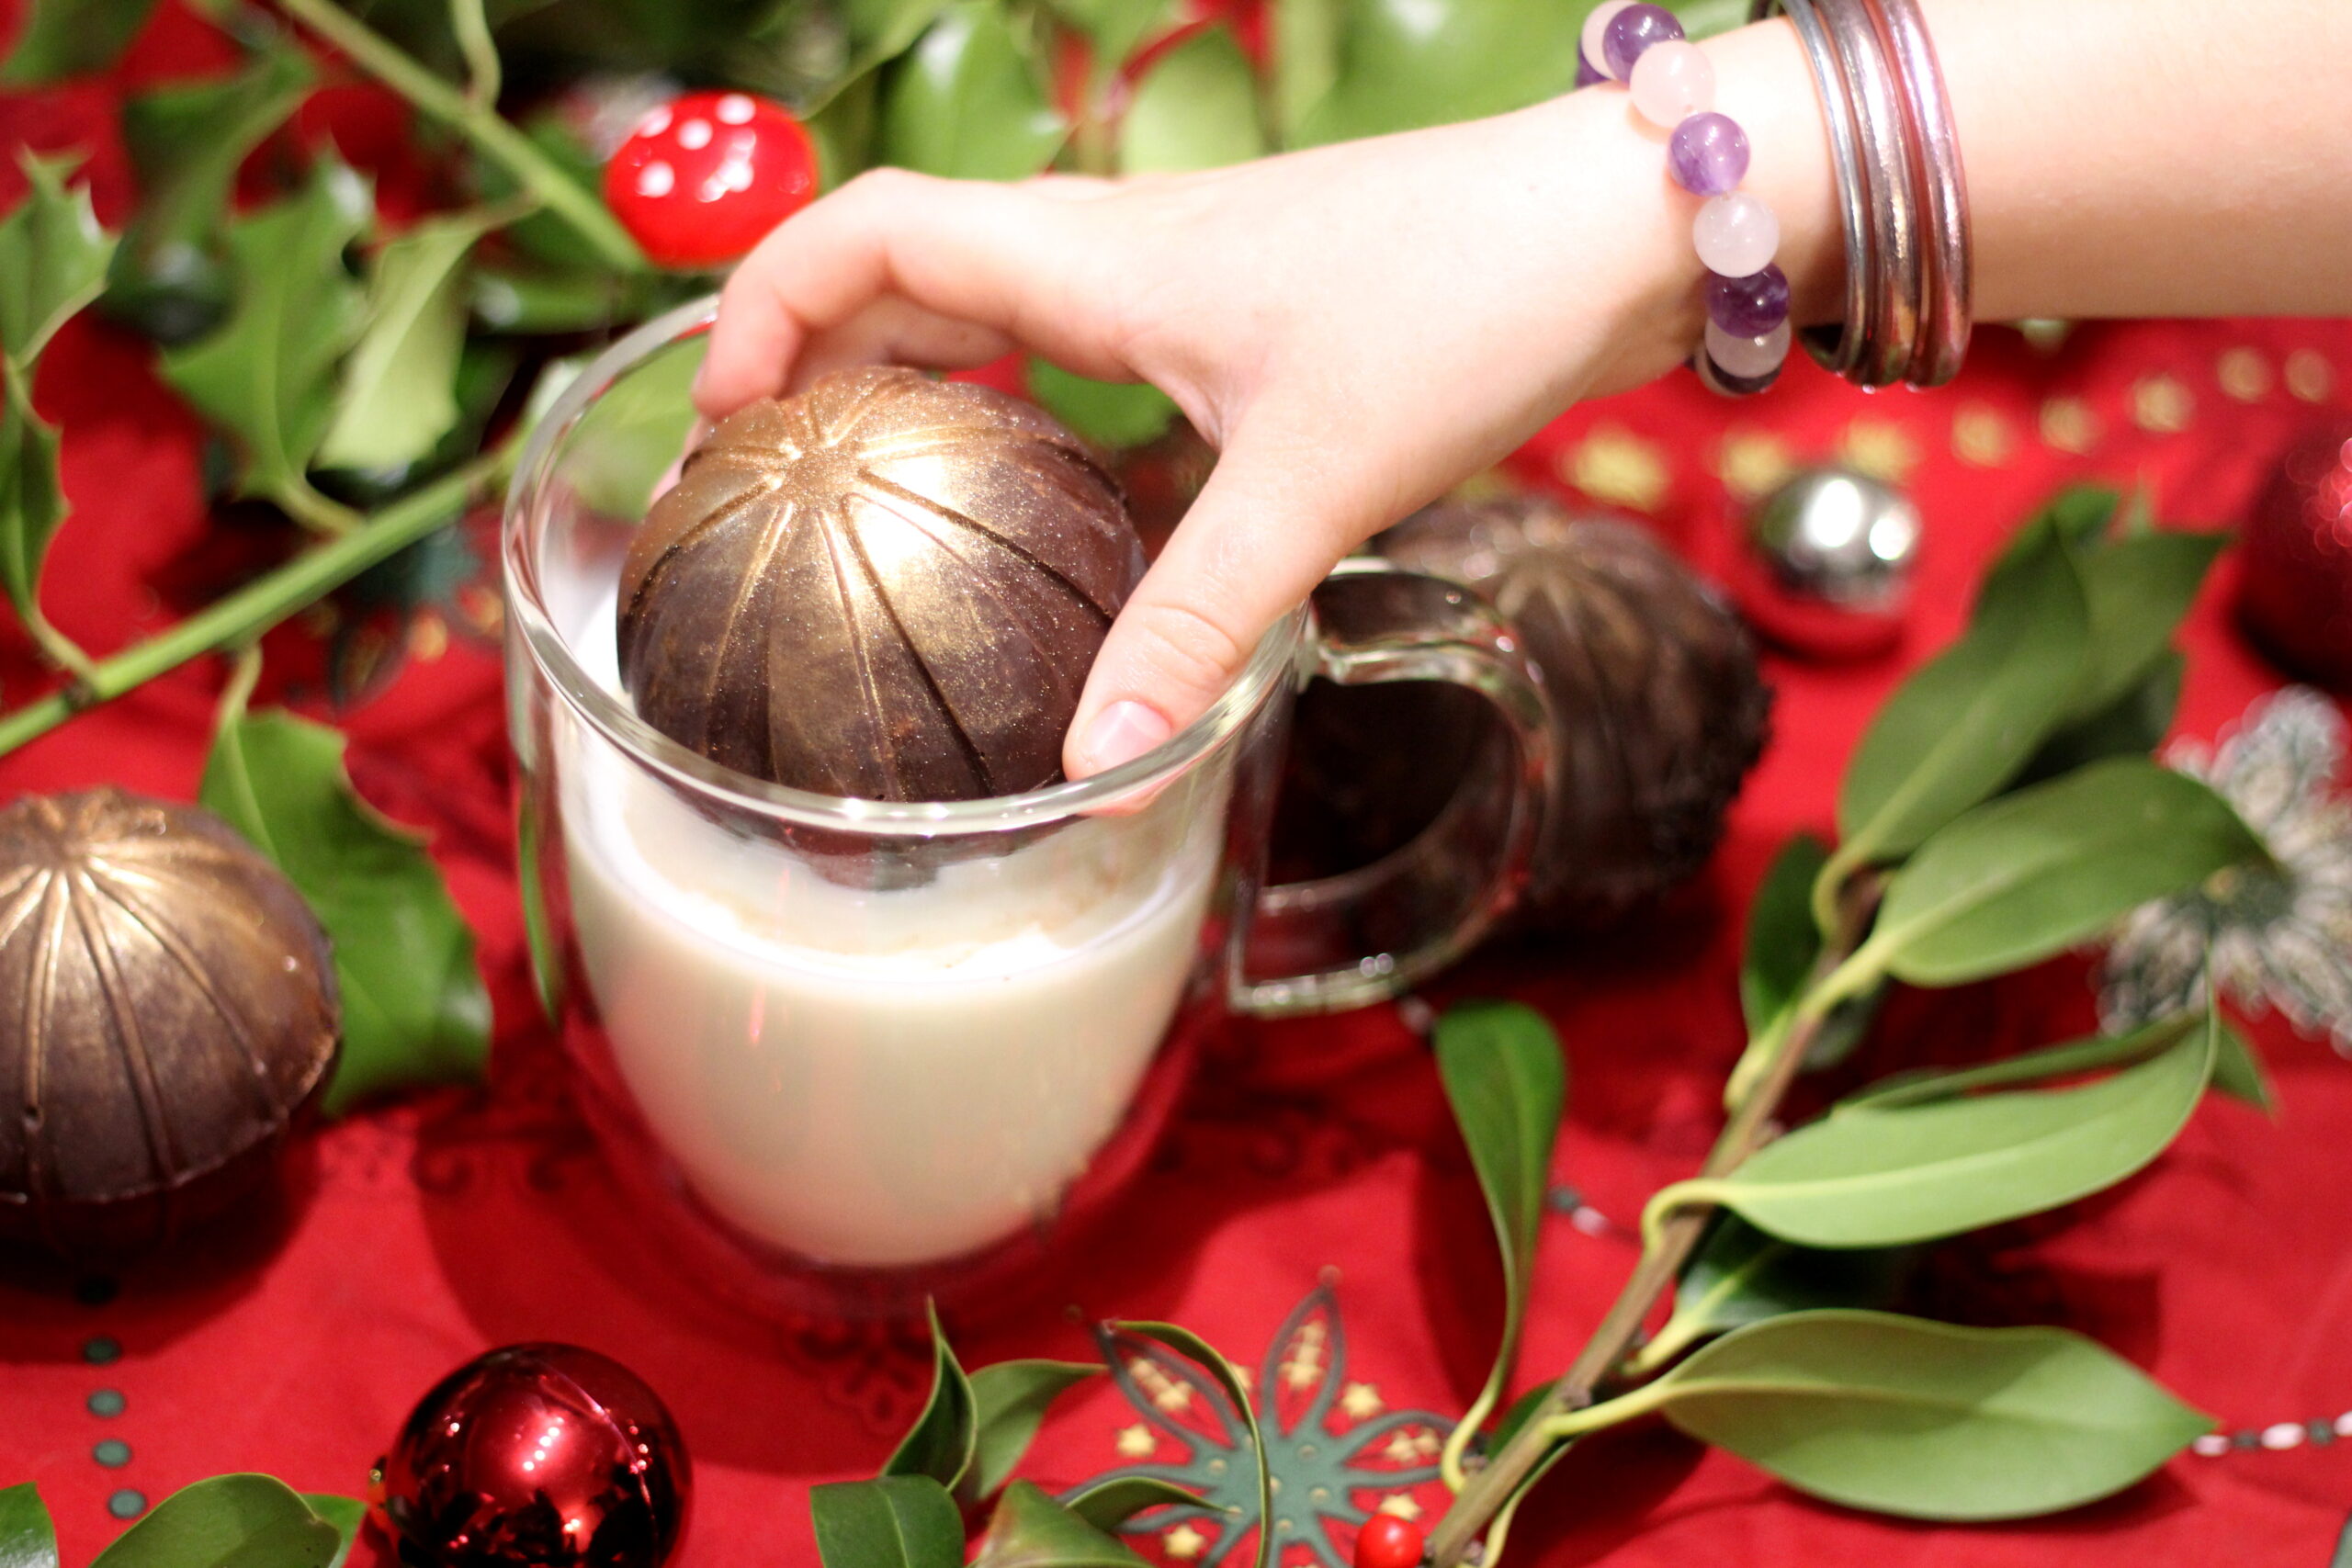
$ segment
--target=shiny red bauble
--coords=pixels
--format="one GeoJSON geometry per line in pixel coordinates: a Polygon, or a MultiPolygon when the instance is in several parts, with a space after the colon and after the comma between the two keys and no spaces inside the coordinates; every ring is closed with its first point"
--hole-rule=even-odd
{"type": "Polygon", "coordinates": [[[800,123],[778,105],[739,92],[700,92],[682,96],[648,115],[612,156],[605,175],[605,202],[651,260],[666,268],[708,268],[741,257],[777,224],[812,200],[819,190],[819,163],[814,144],[800,123]]]}
{"type": "Polygon", "coordinates": [[[374,1491],[379,1523],[394,1540],[399,1562],[413,1568],[660,1568],[677,1545],[692,1489],[688,1456],[670,1413],[648,1386],[616,1361],[592,1351],[560,1344],[525,1344],[494,1350],[458,1369],[425,1394],[408,1418],[392,1450],[379,1463],[374,1491]]]}
{"type": "Polygon", "coordinates": [[[2344,690],[2352,690],[2352,422],[2339,421],[2316,428],[2289,447],[2248,517],[2242,542],[2241,618],[2255,640],[2290,672],[2344,690]]]}
{"type": "Polygon", "coordinates": [[[1425,1542],[1422,1531],[1410,1522],[1388,1514],[1374,1514],[1361,1529],[1356,1540],[1353,1554],[1354,1568],[1419,1568],[1425,1556],[1425,1542]]]}

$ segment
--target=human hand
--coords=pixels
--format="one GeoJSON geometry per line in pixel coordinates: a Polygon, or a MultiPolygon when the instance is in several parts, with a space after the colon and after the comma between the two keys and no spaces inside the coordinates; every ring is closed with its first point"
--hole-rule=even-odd
{"type": "Polygon", "coordinates": [[[1207,486],[1112,628],[1096,661],[1064,749],[1067,773],[1079,778],[1138,756],[1201,713],[1236,676],[1261,636],[1370,535],[1491,464],[1575,399],[1640,383],[1685,358],[1701,322],[1686,203],[1669,197],[1659,146],[1617,94],[1582,94],[1513,115],[1193,174],[1107,181],[1053,175],[1013,186],[944,182],[894,170],[868,174],[782,225],[745,260],[727,287],[695,399],[707,418],[851,365],[881,361],[958,368],[1025,349],[1088,377],[1158,385],[1221,453],[1207,486]]]}

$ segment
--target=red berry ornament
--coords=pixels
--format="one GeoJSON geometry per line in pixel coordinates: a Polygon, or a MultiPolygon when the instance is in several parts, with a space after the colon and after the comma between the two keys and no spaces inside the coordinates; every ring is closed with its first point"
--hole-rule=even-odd
{"type": "Polygon", "coordinates": [[[1353,1556],[1354,1568],[1419,1568],[1425,1554],[1424,1536],[1418,1526],[1390,1514],[1374,1514],[1362,1528],[1355,1541],[1353,1556]]]}
{"type": "Polygon", "coordinates": [[[606,164],[605,192],[607,205],[654,263],[683,270],[715,266],[743,255],[774,227],[813,199],[819,185],[817,154],[806,130],[782,107],[746,94],[706,92],[684,95],[649,114],[606,164]]]}
{"type": "Polygon", "coordinates": [[[2240,613],[2248,631],[2280,664],[2296,675],[2352,693],[2352,422],[2336,421],[2312,428],[2285,452],[2247,521],[2243,538],[2240,613]]]}

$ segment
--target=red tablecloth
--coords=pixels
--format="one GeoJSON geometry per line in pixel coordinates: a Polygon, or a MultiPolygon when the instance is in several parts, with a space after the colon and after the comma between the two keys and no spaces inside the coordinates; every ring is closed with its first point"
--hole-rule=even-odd
{"type": "MultiPolygon", "coordinates": [[[[309,1142],[284,1215],[121,1276],[115,1293],[18,1263],[0,1277],[0,1479],[39,1481],[76,1563],[119,1529],[107,1504],[234,1468],[273,1472],[303,1489],[356,1492],[414,1397],[452,1365],[494,1343],[556,1337],[605,1349],[641,1371],[676,1410],[697,1465],[686,1568],[812,1562],[804,1489],[872,1469],[923,1395],[927,1362],[907,1331],[732,1318],[640,1251],[577,1122],[532,998],[512,871],[493,604],[455,562],[449,589],[404,623],[311,624],[279,640],[273,665],[314,682],[322,645],[352,668],[397,672],[345,719],[361,787],[393,816],[424,828],[479,939],[499,1015],[492,1085],[371,1109],[309,1142]]],[[[1915,616],[1898,657],[1838,669],[1772,660],[1777,733],[1706,878],[1667,916],[1598,942],[1517,946],[1481,956],[1435,990],[1519,996],[1550,1015],[1572,1056],[1573,1089],[1523,1366],[1530,1378],[1565,1364],[1635,1257],[1628,1226],[1650,1190],[1691,1169],[1713,1134],[1720,1079],[1741,1041],[1735,982],[1737,917],[1771,850],[1793,829],[1825,827],[1841,761],[1890,682],[1957,628],[1973,574],[2002,531],[2064,478],[2145,483],[2165,517],[2216,524],[2238,517],[2276,446],[2352,382],[2352,331],[2340,324],[2224,323],[2083,329],[2049,355],[1990,330],[1960,383],[1932,395],[1865,399],[1804,367],[1766,399],[1725,404],[1681,378],[1569,415],[1515,461],[1524,474],[1645,515],[1702,563],[1719,558],[1731,507],[1792,463],[1838,456],[1909,484],[1929,528],[1915,616]]],[[[2324,1565],[2352,1508],[2352,1447],[2309,1435],[2352,1406],[2352,1212],[2342,1193],[2352,1134],[2352,1064],[2274,1021],[2256,1029],[2284,1101],[2276,1124],[2234,1103],[2210,1103],[2152,1173],[2075,1211],[1941,1248],[1923,1292],[1928,1308],[1962,1320],[2072,1324],[2140,1362],[2245,1440],[2215,1457],[2186,1456],[2127,1495],[2052,1521],[1963,1530],[1892,1524],[1804,1501],[1744,1465],[1653,1427],[1587,1445],[1549,1480],[1514,1540],[1529,1562],[1994,1564],[2050,1559],[2324,1565]]],[[[1213,1056],[1167,1146],[1073,1301],[959,1334],[966,1360],[1093,1353],[1086,1324],[1105,1315],[1173,1318],[1280,1379],[1289,1413],[1329,1385],[1329,1425],[1276,1442],[1295,1475],[1327,1444],[1372,1450],[1338,1472],[1361,1501],[1433,1508],[1439,1488],[1399,1485],[1476,1387],[1498,1316],[1488,1227],[1419,1041],[1387,1007],[1328,1021],[1237,1031],[1213,1056]]],[[[50,570],[53,619],[100,649],[155,626],[233,567],[240,535],[205,530],[198,430],[151,378],[143,345],[83,322],[54,350],[38,400],[64,428],[64,485],[76,508],[50,570]]],[[[0,762],[0,795],[108,782],[182,798],[196,786],[218,671],[194,668],[0,762]]],[[[1139,1459],[1206,1462],[1197,1400],[1102,1382],[1057,1410],[1028,1472],[1058,1485],[1139,1459]]],[[[2052,1039],[2090,1019],[2080,963],[1895,1008],[1884,1033],[1948,1058],[2052,1039]]],[[[2279,681],[2229,625],[2227,564],[2193,616],[2182,732],[2210,737],[2279,681]]],[[[119,211],[122,174],[102,97],[79,88],[9,105],[6,128],[43,147],[95,139],[102,198],[119,211]]],[[[1217,1555],[1198,1531],[1145,1541],[1170,1562],[1217,1555]]],[[[4,665],[13,696],[30,668],[14,639],[4,665]]]]}

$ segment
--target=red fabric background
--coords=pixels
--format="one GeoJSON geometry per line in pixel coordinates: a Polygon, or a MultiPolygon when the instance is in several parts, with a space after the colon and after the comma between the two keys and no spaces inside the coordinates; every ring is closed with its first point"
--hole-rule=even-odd
{"type": "MultiPolygon", "coordinates": [[[[285,1214],[131,1271],[104,1305],[77,1300],[73,1280],[20,1263],[0,1277],[0,1482],[39,1481],[76,1563],[119,1529],[105,1502],[124,1486],[149,1499],[224,1469],[267,1470],[305,1489],[355,1492],[416,1395],[455,1363],[493,1344],[552,1337],[606,1349],[639,1370],[675,1408],[698,1465],[688,1568],[811,1562],[805,1487],[871,1470],[922,1398],[927,1364],[904,1331],[734,1319],[643,1258],[568,1106],[530,992],[510,851],[498,669],[462,613],[432,612],[404,631],[407,666],[379,697],[344,716],[361,787],[390,814],[424,828],[479,939],[500,1022],[490,1089],[424,1095],[349,1119],[306,1145],[285,1214]],[[128,1398],[111,1420],[85,1409],[99,1387],[128,1398]],[[121,1469],[93,1460],[102,1438],[130,1446],[121,1469]],[[85,1360],[94,1336],[120,1345],[119,1363],[85,1360]]],[[[1866,400],[1804,367],[1764,400],[1721,403],[1682,378],[1567,416],[1514,461],[1522,475],[1640,511],[1703,564],[1720,559],[1736,492],[1786,462],[1842,455],[1899,474],[1922,502],[1929,534],[1915,615],[1898,656],[1841,668],[1772,659],[1778,731],[1709,874],[1668,915],[1598,942],[1522,944],[1483,954],[1435,990],[1521,997],[1555,1021],[1573,1061],[1571,1108],[1555,1175],[1590,1207],[1547,1222],[1523,1371],[1531,1378],[1564,1365],[1635,1257],[1629,1226],[1648,1191],[1693,1168],[1715,1125],[1714,1096],[1738,1044],[1736,920],[1770,852],[1793,829],[1825,827],[1842,760],[1891,682],[1957,628],[1973,575],[1999,536],[2060,479],[2089,476],[2149,485],[2165,518],[2215,525],[2238,518],[2276,447],[2352,383],[2352,327],[2241,322],[2086,328],[2049,355],[1988,330],[1962,381],[1939,393],[1866,400]]],[[[1484,1213],[1421,1046],[1391,1008],[1317,1022],[1238,1030],[1209,1064],[1175,1133],[1069,1303],[958,1332],[967,1364],[1019,1354],[1091,1355],[1083,1322],[1106,1315],[1174,1318],[1252,1366],[1295,1303],[1328,1280],[1347,1328],[1345,1377],[1381,1407],[1458,1412],[1476,1388],[1496,1322],[1497,1284],[1484,1213]]],[[[2256,1029],[2284,1101],[2275,1125],[2235,1103],[2211,1103],[2150,1175],[2066,1213],[1942,1249],[1925,1289],[1933,1310],[1973,1322],[2064,1322],[2098,1337],[2236,1431],[2352,1410],[2352,1209],[2342,1194],[2352,1127],[2352,1064],[2272,1021],[2256,1029]]],[[[2049,1560],[2324,1565],[2352,1507],[2352,1444],[2184,1458],[2126,1496],[2052,1521],[1967,1530],[1891,1524],[1804,1501],[1750,1469],[1653,1427],[1580,1449],[1523,1517],[1514,1551],[1540,1563],[1864,1562],[1950,1568],[2049,1560]]],[[[83,321],[52,352],[37,400],[64,429],[64,485],[75,506],[48,579],[55,622],[97,649],[154,628],[220,570],[199,489],[199,432],[153,379],[144,345],[83,321]]],[[[0,761],[0,796],[108,782],[174,797],[194,794],[219,671],[199,665],[0,761]]],[[[2053,1038],[2089,1018],[2080,964],[1894,1008],[1874,1060],[1987,1054],[2053,1038]]],[[[2279,681],[2230,626],[2228,562],[2191,619],[2183,732],[2210,737],[2279,681]]],[[[39,147],[89,144],[103,211],[118,217],[127,194],[107,88],[73,88],[6,104],[0,130],[39,147]]],[[[1063,1484],[1115,1466],[1137,1413],[1104,1384],[1057,1410],[1027,1472],[1063,1484]]],[[[126,73],[187,66],[193,34],[141,43],[126,73]]],[[[11,631],[4,665],[12,699],[31,668],[11,631]]]]}

